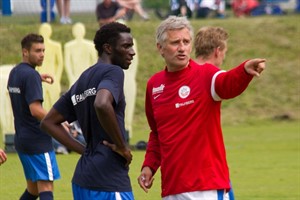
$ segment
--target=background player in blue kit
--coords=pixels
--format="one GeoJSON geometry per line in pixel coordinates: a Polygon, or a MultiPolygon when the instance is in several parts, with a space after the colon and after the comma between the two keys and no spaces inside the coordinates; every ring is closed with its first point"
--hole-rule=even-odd
{"type": "Polygon", "coordinates": [[[84,71],[75,83],[54,105],[42,122],[41,127],[56,139],[68,148],[82,154],[77,164],[72,181],[73,191],[73,196],[74,200],[115,199],[130,200],[134,199],[132,191],[130,179],[128,173],[128,166],[131,162],[132,158],[131,152],[125,139],[124,113],[125,107],[125,100],[123,88],[124,80],[124,74],[123,69],[128,69],[135,54],[133,47],[133,40],[128,27],[120,23],[112,22],[101,27],[96,33],[94,40],[95,47],[98,53],[99,59],[97,63],[84,71]],[[71,122],[78,120],[87,144],[85,147],[70,136],[60,124],[65,121],[71,122]]]}
{"type": "Polygon", "coordinates": [[[14,121],[16,133],[15,136],[15,146],[22,164],[27,183],[27,188],[20,198],[20,200],[33,200],[39,198],[41,200],[53,200],[53,181],[61,177],[60,176],[52,144],[52,141],[51,137],[40,129],[40,122],[46,114],[46,112],[42,106],[43,96],[41,81],[53,83],[53,78],[41,75],[35,70],[36,66],[41,66],[44,58],[44,50],[45,52],[44,40],[42,36],[35,34],[28,34],[21,41],[23,61],[11,70],[7,86],[11,100],[12,108],[14,116],[14,121]]]}

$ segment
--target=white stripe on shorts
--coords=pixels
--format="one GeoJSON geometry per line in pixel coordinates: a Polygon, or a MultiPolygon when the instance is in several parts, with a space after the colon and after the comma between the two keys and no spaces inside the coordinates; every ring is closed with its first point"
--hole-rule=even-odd
{"type": "Polygon", "coordinates": [[[48,174],[49,176],[49,180],[52,181],[54,180],[52,168],[50,157],[49,153],[47,152],[45,153],[44,154],[47,167],[48,174]]]}
{"type": "Polygon", "coordinates": [[[115,194],[116,200],[122,200],[121,196],[119,192],[115,192],[115,194]]]}
{"type": "Polygon", "coordinates": [[[227,193],[226,191],[224,195],[224,200],[230,200],[229,195],[228,191],[227,193]]]}

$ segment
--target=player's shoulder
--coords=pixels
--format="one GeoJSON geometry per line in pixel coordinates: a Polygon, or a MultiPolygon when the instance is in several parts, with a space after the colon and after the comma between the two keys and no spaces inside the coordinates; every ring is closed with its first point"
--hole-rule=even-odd
{"type": "Polygon", "coordinates": [[[99,62],[97,63],[86,70],[84,71],[82,75],[85,77],[94,77],[95,74],[99,76],[96,77],[103,77],[103,76],[107,77],[111,77],[120,78],[124,77],[124,73],[123,69],[119,66],[111,64],[105,63],[99,63],[99,62]]]}
{"type": "Polygon", "coordinates": [[[190,60],[190,61],[189,65],[195,70],[203,72],[215,72],[220,71],[220,68],[212,64],[208,63],[203,64],[199,64],[195,61],[194,60],[190,60]]]}
{"type": "Polygon", "coordinates": [[[39,74],[33,67],[26,63],[21,63],[17,65],[12,69],[12,73],[18,74],[21,77],[31,76],[35,75],[39,75],[39,74]]]}

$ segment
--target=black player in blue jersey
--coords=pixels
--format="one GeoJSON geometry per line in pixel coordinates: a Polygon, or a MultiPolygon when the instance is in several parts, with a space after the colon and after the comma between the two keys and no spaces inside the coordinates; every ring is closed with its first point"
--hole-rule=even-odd
{"type": "Polygon", "coordinates": [[[41,123],[41,127],[52,136],[68,148],[82,154],[77,164],[72,181],[73,193],[74,200],[87,199],[111,199],[134,200],[130,179],[128,173],[130,163],[132,159],[131,152],[126,141],[126,133],[124,123],[125,100],[123,88],[124,80],[124,74],[123,69],[128,69],[135,54],[133,47],[133,40],[130,32],[130,28],[118,22],[112,22],[101,27],[96,33],[94,40],[95,47],[98,53],[99,59],[97,63],[84,71],[72,87],[55,103],[53,107],[41,123]],[[86,143],[85,147],[70,136],[60,124],[65,121],[71,123],[77,120],[79,121],[86,143]]]}

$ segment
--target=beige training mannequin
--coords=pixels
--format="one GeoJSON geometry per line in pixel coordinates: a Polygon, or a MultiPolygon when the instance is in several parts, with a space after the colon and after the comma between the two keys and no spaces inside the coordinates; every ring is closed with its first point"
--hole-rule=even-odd
{"type": "Polygon", "coordinates": [[[10,133],[15,133],[14,124],[14,119],[9,94],[7,88],[7,84],[10,71],[12,70],[15,65],[1,65],[0,68],[0,116],[0,125],[2,132],[3,137],[6,134],[10,133]]]}
{"type": "Polygon", "coordinates": [[[37,69],[40,73],[41,74],[48,74],[53,76],[54,78],[54,83],[52,84],[42,83],[43,89],[43,95],[44,99],[43,106],[47,111],[49,111],[53,105],[60,96],[61,91],[61,87],[60,83],[63,70],[63,59],[62,48],[60,43],[52,40],[50,38],[52,33],[52,29],[49,23],[43,23],[40,27],[39,32],[44,38],[45,50],[45,54],[43,64],[41,67],[37,67],[37,69]]]}
{"type": "Polygon", "coordinates": [[[134,113],[136,100],[137,88],[136,77],[138,65],[138,58],[137,43],[135,39],[134,40],[133,38],[135,55],[130,66],[129,65],[129,69],[125,70],[124,71],[125,76],[124,81],[124,93],[126,101],[125,118],[125,128],[129,133],[129,138],[132,138],[133,134],[133,128],[132,128],[134,113]]]}
{"type": "Polygon", "coordinates": [[[69,86],[71,86],[79,77],[84,70],[93,65],[97,62],[97,52],[92,41],[85,39],[84,40],[85,32],[85,28],[84,24],[80,23],[77,23],[73,25],[72,32],[75,39],[68,42],[64,45],[64,57],[65,67],[69,82],[69,86]]]}

